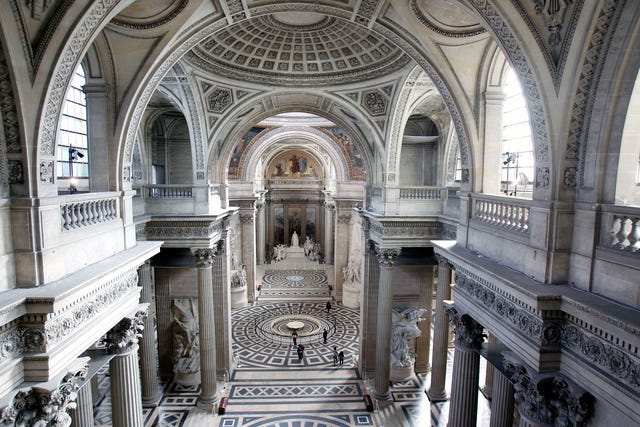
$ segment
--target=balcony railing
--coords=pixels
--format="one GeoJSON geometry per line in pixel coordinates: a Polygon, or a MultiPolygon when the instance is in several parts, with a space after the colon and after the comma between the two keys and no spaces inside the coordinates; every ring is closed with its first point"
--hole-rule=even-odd
{"type": "MultiPolygon", "coordinates": [[[[603,207],[604,216],[603,225],[606,229],[606,232],[609,236],[609,246],[612,248],[634,253],[640,253],[640,208],[636,207],[624,206],[608,205],[603,207]]],[[[603,244],[607,245],[605,240],[603,244]]]]}
{"type": "Polygon", "coordinates": [[[64,202],[60,205],[61,223],[62,231],[68,231],[90,226],[96,224],[109,222],[115,220],[119,217],[118,206],[118,198],[114,196],[108,196],[85,200],[76,200],[64,202]]]}
{"type": "Polygon", "coordinates": [[[145,187],[146,189],[146,194],[147,198],[158,199],[187,199],[193,197],[193,187],[189,185],[149,185],[145,187]]]}
{"type": "Polygon", "coordinates": [[[507,230],[525,234],[529,234],[529,221],[531,205],[531,200],[518,199],[480,194],[473,194],[473,209],[472,218],[485,224],[507,230]]]}
{"type": "Polygon", "coordinates": [[[422,186],[418,187],[401,187],[399,196],[400,200],[438,200],[442,199],[442,195],[443,187],[426,187],[422,186]]]}

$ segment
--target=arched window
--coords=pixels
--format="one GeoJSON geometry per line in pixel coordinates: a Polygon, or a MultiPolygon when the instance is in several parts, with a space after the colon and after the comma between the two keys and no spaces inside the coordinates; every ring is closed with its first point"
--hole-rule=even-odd
{"type": "Polygon", "coordinates": [[[534,161],[530,122],[525,98],[516,74],[513,68],[509,68],[506,75],[504,87],[504,97],[502,120],[501,176],[500,191],[508,196],[532,197],[534,171],[534,161]]]}
{"type": "Polygon", "coordinates": [[[618,164],[615,198],[615,203],[618,204],[640,206],[640,93],[640,71],[636,78],[629,102],[622,134],[618,164]]]}
{"type": "Polygon", "coordinates": [[[88,179],[89,175],[88,158],[87,115],[86,98],[82,87],[86,84],[85,71],[80,63],[75,70],[66,93],[59,130],[57,145],[57,174],[60,190],[68,186],[69,191],[74,192],[80,187],[88,189],[88,179]]]}

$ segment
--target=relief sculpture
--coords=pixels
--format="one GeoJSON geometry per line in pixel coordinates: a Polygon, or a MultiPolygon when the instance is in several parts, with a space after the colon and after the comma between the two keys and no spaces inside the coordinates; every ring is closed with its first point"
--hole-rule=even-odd
{"type": "Polygon", "coordinates": [[[172,321],[173,353],[174,379],[177,383],[184,385],[191,385],[200,383],[200,361],[198,317],[197,300],[190,298],[174,299],[172,306],[172,321]]]}

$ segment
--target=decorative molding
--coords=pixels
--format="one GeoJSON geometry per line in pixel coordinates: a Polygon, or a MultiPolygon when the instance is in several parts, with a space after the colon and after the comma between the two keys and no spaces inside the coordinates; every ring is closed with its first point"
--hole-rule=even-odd
{"type": "Polygon", "coordinates": [[[434,221],[420,221],[416,222],[412,221],[381,221],[371,220],[369,229],[372,233],[381,237],[402,237],[425,238],[437,239],[442,237],[442,223],[434,221]]]}
{"type": "Polygon", "coordinates": [[[146,226],[147,238],[151,240],[195,238],[209,238],[222,231],[222,226],[220,221],[150,221],[146,226]]]}
{"type": "Polygon", "coordinates": [[[119,27],[131,30],[136,30],[136,31],[153,29],[164,25],[172,21],[185,9],[189,2],[188,0],[182,0],[166,15],[156,20],[137,23],[133,22],[127,22],[126,20],[118,19],[117,17],[110,21],[110,23],[119,27]]]}
{"type": "Polygon", "coordinates": [[[233,102],[233,96],[231,88],[221,87],[216,87],[213,91],[206,96],[206,103],[208,111],[218,114],[222,114],[233,102]]]}
{"type": "Polygon", "coordinates": [[[575,167],[566,167],[563,176],[563,184],[567,187],[571,188],[575,188],[577,185],[577,168],[575,167]]]}
{"type": "Polygon", "coordinates": [[[386,97],[378,90],[374,89],[374,90],[365,91],[363,94],[361,103],[364,108],[373,116],[385,115],[387,111],[388,102],[386,97]]]}
{"type": "Polygon", "coordinates": [[[23,168],[21,160],[8,160],[8,180],[9,184],[24,184],[24,175],[23,168]]]}
{"type": "Polygon", "coordinates": [[[550,169],[547,167],[537,167],[536,170],[536,175],[535,184],[536,188],[546,188],[550,186],[550,182],[551,176],[550,169]]]}
{"type": "Polygon", "coordinates": [[[340,224],[349,224],[351,220],[351,215],[349,214],[341,214],[337,215],[337,223],[340,224]]]}
{"type": "Polygon", "coordinates": [[[144,329],[144,321],[148,314],[148,304],[141,304],[135,314],[129,317],[124,318],[110,330],[106,334],[103,340],[108,352],[114,354],[122,354],[137,350],[138,346],[138,340],[142,337],[142,333],[144,329]]]}
{"type": "Polygon", "coordinates": [[[424,16],[417,6],[416,0],[410,0],[410,5],[411,9],[418,21],[431,31],[443,36],[454,38],[460,38],[473,37],[484,33],[487,31],[481,27],[477,29],[470,30],[452,31],[448,31],[440,27],[433,24],[427,19],[424,16]]]}
{"type": "Polygon", "coordinates": [[[0,44],[0,99],[2,100],[0,116],[2,119],[2,123],[4,131],[4,138],[7,153],[21,153],[21,148],[20,131],[19,126],[18,117],[13,89],[13,85],[11,81],[9,69],[5,56],[2,44],[0,44]]]}

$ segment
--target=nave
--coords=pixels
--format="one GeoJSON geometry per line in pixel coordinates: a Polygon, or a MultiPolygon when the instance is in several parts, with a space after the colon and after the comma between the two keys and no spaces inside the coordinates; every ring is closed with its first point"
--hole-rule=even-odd
{"type": "MultiPolygon", "coordinates": [[[[361,378],[357,368],[359,345],[359,312],[332,301],[326,272],[314,262],[290,261],[265,265],[256,304],[232,311],[232,333],[235,369],[228,381],[218,387],[228,400],[224,414],[207,414],[196,407],[200,386],[182,386],[172,382],[163,386],[163,396],[158,407],[145,408],[145,426],[195,427],[200,426],[231,427],[255,427],[378,426],[383,427],[446,426],[449,403],[430,403],[424,392],[430,381],[429,374],[418,374],[408,381],[393,384],[391,388],[393,401],[368,412],[363,397],[372,392],[374,378],[361,378]],[[299,361],[286,324],[292,321],[300,321],[305,324],[299,331],[299,341],[305,348],[303,360],[299,361]],[[334,366],[332,346],[344,352],[344,364],[334,366]],[[322,330],[328,329],[327,344],[323,343],[322,330]],[[326,307],[327,300],[332,304],[328,314],[326,307]]],[[[100,389],[106,394],[96,410],[96,426],[110,426],[109,378],[101,375],[100,389]]],[[[479,391],[478,426],[489,426],[489,403],[479,391]]],[[[453,350],[449,348],[447,368],[447,389],[450,390],[453,350]]]]}

